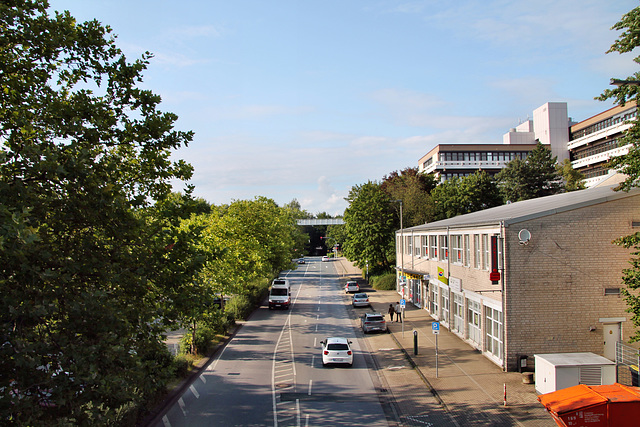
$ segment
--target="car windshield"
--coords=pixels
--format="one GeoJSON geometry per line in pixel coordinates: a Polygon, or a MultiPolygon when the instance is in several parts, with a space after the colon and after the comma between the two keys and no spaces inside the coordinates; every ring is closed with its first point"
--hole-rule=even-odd
{"type": "Polygon", "coordinates": [[[381,321],[383,320],[382,316],[370,316],[365,320],[370,321],[381,321]]]}
{"type": "Polygon", "coordinates": [[[286,281],[282,280],[275,280],[273,283],[277,285],[282,285],[286,284],[286,281]]]}
{"type": "Polygon", "coordinates": [[[281,288],[275,288],[271,290],[271,295],[278,296],[285,296],[289,293],[287,293],[287,289],[281,288]]]}
{"type": "Polygon", "coordinates": [[[365,294],[356,294],[355,293],[354,298],[367,298],[367,295],[365,294]]]}
{"type": "Polygon", "coordinates": [[[347,344],[339,343],[331,343],[327,345],[327,349],[330,350],[348,350],[349,348],[347,344]]]}

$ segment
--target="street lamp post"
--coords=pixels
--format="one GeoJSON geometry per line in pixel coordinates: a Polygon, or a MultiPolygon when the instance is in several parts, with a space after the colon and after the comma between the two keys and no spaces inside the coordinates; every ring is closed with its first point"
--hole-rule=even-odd
{"type": "MultiPolygon", "coordinates": [[[[400,206],[400,216],[401,238],[401,246],[400,244],[401,252],[401,264],[400,268],[401,274],[402,279],[404,279],[404,272],[403,274],[404,266],[404,245],[403,224],[403,201],[401,200],[392,200],[395,202],[399,202],[400,206]]],[[[404,286],[403,288],[403,298],[404,296],[404,286]]]]}

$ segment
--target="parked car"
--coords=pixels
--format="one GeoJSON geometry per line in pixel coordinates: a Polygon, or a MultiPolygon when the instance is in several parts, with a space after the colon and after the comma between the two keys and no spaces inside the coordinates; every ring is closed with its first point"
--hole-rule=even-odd
{"type": "Polygon", "coordinates": [[[322,362],[323,366],[330,364],[346,364],[352,367],[353,361],[353,352],[350,346],[353,343],[342,337],[331,337],[321,342],[322,348],[322,362]]]}
{"type": "Polygon", "coordinates": [[[325,255],[325,256],[322,257],[322,262],[326,262],[331,260],[330,259],[329,257],[325,255]]]}
{"type": "Polygon", "coordinates": [[[387,332],[387,325],[385,319],[383,315],[379,313],[365,313],[361,318],[361,326],[364,334],[375,331],[387,332]]]}
{"type": "Polygon", "coordinates": [[[302,257],[298,259],[297,262],[299,264],[305,264],[305,259],[306,258],[302,257]]]}
{"type": "Polygon", "coordinates": [[[360,291],[360,289],[358,283],[354,281],[347,281],[345,285],[345,293],[356,293],[360,291]]]}
{"type": "Polygon", "coordinates": [[[369,298],[367,294],[365,293],[357,293],[353,295],[352,304],[353,307],[357,307],[370,306],[369,298]]]}

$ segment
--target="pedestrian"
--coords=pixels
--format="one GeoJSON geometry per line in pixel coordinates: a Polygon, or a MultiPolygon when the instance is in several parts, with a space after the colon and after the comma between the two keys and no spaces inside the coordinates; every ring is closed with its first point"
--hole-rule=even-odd
{"type": "Polygon", "coordinates": [[[397,302],[395,307],[396,317],[396,322],[402,322],[402,320],[401,315],[402,317],[401,308],[399,302],[397,302]]]}
{"type": "Polygon", "coordinates": [[[390,317],[390,321],[393,322],[393,321],[395,310],[392,304],[389,304],[388,312],[390,317]]]}

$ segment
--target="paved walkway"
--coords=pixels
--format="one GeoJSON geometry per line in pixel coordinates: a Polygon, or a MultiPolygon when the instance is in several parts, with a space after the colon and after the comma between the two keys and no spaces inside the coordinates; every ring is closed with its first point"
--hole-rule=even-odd
{"type": "MultiPolygon", "coordinates": [[[[537,399],[534,384],[523,384],[522,374],[515,372],[506,372],[445,328],[441,328],[437,343],[438,351],[436,371],[436,338],[431,329],[432,318],[429,313],[408,303],[405,312],[405,324],[394,322],[389,324],[390,334],[367,335],[365,341],[375,358],[378,371],[382,373],[383,392],[393,396],[395,412],[402,426],[493,426],[552,427],[557,425],[537,399]],[[414,354],[414,330],[418,341],[417,355],[414,354]]],[[[395,304],[400,298],[396,291],[378,291],[367,289],[374,310],[386,314],[390,303],[395,304]]],[[[342,279],[358,280],[362,283],[360,271],[344,258],[338,258],[334,262],[342,279]]]]}

